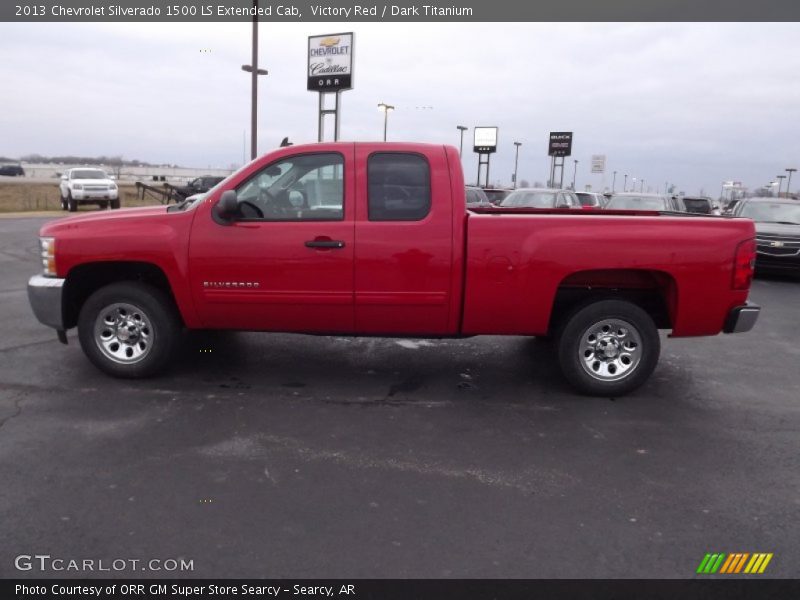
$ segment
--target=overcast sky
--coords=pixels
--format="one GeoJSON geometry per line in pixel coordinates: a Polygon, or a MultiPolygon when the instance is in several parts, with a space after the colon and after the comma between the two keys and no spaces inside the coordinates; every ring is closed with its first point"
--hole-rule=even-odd
{"type": "MultiPolygon", "coordinates": [[[[606,186],[617,169],[619,189],[624,173],[662,189],[667,180],[689,193],[718,194],[722,180],[740,180],[752,188],[765,184],[788,167],[800,167],[800,24],[367,24],[261,23],[260,65],[271,73],[259,81],[259,151],[266,152],[287,135],[295,143],[316,141],[317,94],[305,90],[307,35],[355,31],[354,89],[343,93],[341,135],[344,140],[379,140],[384,119],[376,106],[381,100],[398,107],[389,117],[389,139],[459,144],[457,125],[498,125],[500,146],[491,163],[491,179],[508,184],[513,171],[514,141],[521,141],[519,179],[546,181],[548,172],[547,137],[550,130],[574,130],[574,147],[564,181],[572,181],[572,159],[578,159],[578,189],[588,183],[601,189],[603,176],[588,174],[591,154],[607,154],[606,186]]],[[[121,155],[127,159],[201,167],[225,167],[242,162],[244,132],[249,156],[250,79],[239,67],[250,62],[251,24],[0,24],[0,155],[15,157],[26,154],[121,155]]],[[[477,157],[471,153],[471,129],[464,141],[466,180],[475,180],[477,157]]]]}

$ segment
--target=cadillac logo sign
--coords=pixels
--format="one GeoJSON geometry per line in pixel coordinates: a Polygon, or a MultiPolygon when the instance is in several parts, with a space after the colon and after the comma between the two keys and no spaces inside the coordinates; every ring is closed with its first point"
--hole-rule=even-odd
{"type": "Polygon", "coordinates": [[[780,241],[772,241],[770,244],[771,247],[782,247],[784,246],[784,242],[780,241]]]}
{"type": "Polygon", "coordinates": [[[308,43],[307,88],[310,91],[325,92],[334,92],[352,88],[353,54],[353,32],[348,33],[332,34],[320,36],[309,36],[308,43]]]}

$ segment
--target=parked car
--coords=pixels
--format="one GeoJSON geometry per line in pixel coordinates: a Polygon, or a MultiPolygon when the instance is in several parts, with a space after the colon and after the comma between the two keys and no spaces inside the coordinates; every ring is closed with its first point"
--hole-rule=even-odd
{"type": "Polygon", "coordinates": [[[679,198],[656,194],[632,192],[613,193],[604,207],[606,210],[632,210],[653,211],[684,212],[682,205],[679,198]]]}
{"type": "Polygon", "coordinates": [[[755,223],[757,251],[756,258],[756,269],[762,271],[800,273],[800,201],[788,199],[756,197],[742,200],[737,203],[733,212],[734,216],[751,218],[755,223]]]}
{"type": "MultiPolygon", "coordinates": [[[[532,211],[498,208],[486,213],[466,211],[465,188],[457,147],[409,143],[323,143],[280,148],[244,166],[203,197],[179,205],[137,208],[114,214],[88,214],[48,222],[39,230],[43,272],[29,279],[28,294],[35,316],[67,342],[66,330],[77,326],[82,351],[97,368],[114,377],[148,377],[164,369],[175,355],[182,329],[221,329],[374,336],[459,337],[484,334],[551,336],[558,361],[567,380],[583,393],[613,397],[633,390],[649,378],[660,355],[659,328],[670,330],[672,338],[749,331],[760,310],[747,302],[755,251],[753,222],[747,219],[715,219],[675,215],[631,216],[603,211],[532,211]],[[336,194],[319,203],[312,181],[328,182],[336,194]],[[295,206],[288,198],[302,189],[306,194],[303,204],[295,206]],[[323,210],[308,210],[305,205],[325,205],[323,210]]],[[[539,190],[544,193],[573,195],[561,190],[539,190]]]]}
{"type": "Polygon", "coordinates": [[[602,208],[605,202],[605,198],[602,194],[593,192],[575,192],[576,195],[581,205],[585,209],[598,209],[602,208]]]}
{"type": "Polygon", "coordinates": [[[582,206],[578,198],[574,192],[566,190],[543,188],[519,188],[511,193],[503,199],[499,206],[506,208],[545,208],[549,209],[558,208],[567,208],[580,209],[582,206]]]}
{"type": "Polygon", "coordinates": [[[0,165],[0,176],[25,176],[25,172],[23,168],[20,164],[6,164],[4,165],[0,165]]]}
{"type": "Polygon", "coordinates": [[[720,215],[722,212],[719,203],[711,198],[706,196],[682,196],[680,199],[685,207],[686,212],[698,214],[713,215],[720,215]]]}
{"type": "Polygon", "coordinates": [[[174,188],[176,193],[183,198],[185,198],[200,193],[205,193],[224,180],[224,177],[214,176],[202,176],[189,181],[186,186],[177,186],[174,188]]]}
{"type": "Polygon", "coordinates": [[[480,208],[493,207],[493,205],[482,188],[473,186],[468,186],[465,188],[466,194],[466,204],[467,208],[480,208]]]}
{"type": "Polygon", "coordinates": [[[79,204],[95,204],[100,208],[104,209],[109,207],[113,209],[120,209],[120,204],[118,187],[112,176],[108,175],[104,170],[96,168],[81,167],[68,169],[61,177],[60,190],[61,209],[76,212],[79,204]]]}
{"type": "Polygon", "coordinates": [[[513,190],[497,188],[483,188],[483,190],[490,201],[494,205],[499,205],[504,198],[510,194],[513,190]]]}

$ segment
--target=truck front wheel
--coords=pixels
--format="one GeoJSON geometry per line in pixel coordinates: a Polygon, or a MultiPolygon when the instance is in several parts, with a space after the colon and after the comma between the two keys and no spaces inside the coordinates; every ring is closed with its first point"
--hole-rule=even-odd
{"type": "Polygon", "coordinates": [[[642,385],[649,377],[657,364],[660,352],[660,338],[653,319],[637,305],[622,300],[602,300],[580,308],[567,319],[558,337],[558,351],[560,366],[567,380],[580,391],[588,395],[611,397],[627,394],[642,385]]]}
{"type": "Polygon", "coordinates": [[[172,357],[180,332],[180,323],[172,302],[164,292],[145,283],[121,282],[108,285],[94,292],[86,301],[81,309],[78,321],[78,333],[82,349],[91,362],[101,370],[110,375],[123,378],[141,378],[155,375],[166,367],[172,357]]]}

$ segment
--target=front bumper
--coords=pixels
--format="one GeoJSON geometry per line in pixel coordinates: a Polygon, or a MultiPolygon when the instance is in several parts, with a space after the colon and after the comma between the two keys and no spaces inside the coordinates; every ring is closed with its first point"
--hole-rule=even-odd
{"type": "Polygon", "coordinates": [[[726,333],[738,333],[750,331],[754,326],[760,313],[760,306],[748,302],[744,305],[738,306],[731,310],[725,322],[723,330],[726,333]]]}
{"type": "Polygon", "coordinates": [[[35,275],[28,281],[28,295],[30,304],[35,315],[40,322],[61,332],[65,329],[63,320],[62,301],[64,279],[35,275]]]}
{"type": "Polygon", "coordinates": [[[89,201],[110,200],[114,200],[118,199],[118,190],[110,191],[83,191],[77,190],[72,192],[73,199],[77,201],[89,201]]]}

